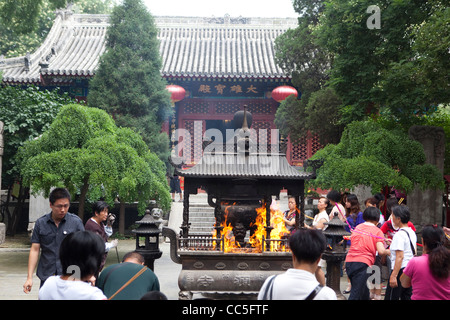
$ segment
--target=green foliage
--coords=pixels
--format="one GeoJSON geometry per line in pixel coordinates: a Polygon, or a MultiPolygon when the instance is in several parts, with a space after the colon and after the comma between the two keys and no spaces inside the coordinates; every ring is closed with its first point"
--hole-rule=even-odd
{"type": "Polygon", "coordinates": [[[341,118],[338,107],[343,103],[339,97],[331,87],[325,87],[312,93],[305,110],[306,116],[307,118],[305,128],[311,132],[319,135],[319,137],[323,145],[330,143],[338,143],[344,127],[341,123],[341,118]]]}
{"type": "Polygon", "coordinates": [[[437,104],[449,102],[448,85],[448,71],[450,56],[448,50],[449,29],[448,24],[448,10],[443,1],[437,0],[430,1],[412,0],[394,1],[384,0],[376,3],[380,9],[381,29],[368,29],[366,23],[370,15],[366,12],[367,8],[375,3],[369,0],[359,1],[333,0],[327,2],[317,28],[314,32],[320,44],[334,56],[330,71],[330,84],[343,101],[343,122],[348,124],[352,121],[365,119],[367,115],[381,113],[394,119],[406,128],[417,121],[419,117],[430,113],[437,104]]]}
{"type": "Polygon", "coordinates": [[[107,52],[102,56],[99,68],[96,75],[90,85],[89,101],[92,105],[107,111],[115,116],[128,114],[134,117],[140,117],[148,115],[156,115],[155,122],[161,123],[170,107],[170,95],[165,89],[165,83],[161,77],[160,70],[162,64],[159,52],[159,43],[157,39],[157,30],[153,18],[148,12],[140,0],[127,0],[120,6],[116,7],[111,16],[111,24],[108,30],[107,39],[107,52]]]}
{"type": "Polygon", "coordinates": [[[325,87],[326,82],[329,78],[328,74],[332,59],[326,48],[318,44],[314,31],[317,27],[320,15],[324,8],[324,1],[297,0],[293,2],[295,10],[300,14],[298,28],[290,29],[276,39],[275,44],[275,57],[277,64],[281,66],[283,70],[292,75],[292,83],[301,93],[301,100],[296,100],[291,97],[282,102],[276,113],[275,122],[277,126],[285,136],[290,135],[291,140],[299,141],[305,137],[308,131],[319,134],[323,142],[338,142],[342,129],[336,121],[340,118],[337,107],[341,104],[340,100],[333,91],[325,87]],[[328,115],[327,119],[322,118],[324,114],[328,115]],[[310,102],[314,95],[314,101],[310,102]]]}
{"type": "MultiPolygon", "coordinates": [[[[32,1],[21,0],[19,4],[17,0],[0,0],[0,20],[4,23],[10,26],[15,30],[20,33],[26,33],[31,31],[36,26],[37,18],[39,14],[41,8],[42,0],[38,0],[32,1]],[[27,21],[27,23],[23,23],[23,21],[27,21]]],[[[55,1],[58,3],[61,1],[57,0],[55,1]]],[[[54,0],[49,2],[55,2],[54,0]]]]}
{"type": "Polygon", "coordinates": [[[170,93],[165,89],[166,83],[160,73],[162,61],[159,51],[159,42],[157,38],[157,29],[153,18],[144,5],[141,0],[126,0],[120,5],[115,8],[111,16],[111,23],[107,33],[107,50],[100,59],[100,64],[95,76],[91,81],[88,99],[89,105],[105,110],[114,117],[118,126],[124,126],[132,128],[141,133],[145,141],[152,151],[157,149],[163,161],[167,158],[169,143],[164,146],[164,150],[158,150],[161,146],[159,136],[161,125],[171,111],[170,93]]]}
{"type": "MultiPolygon", "coordinates": [[[[308,127],[319,127],[310,112],[316,110],[308,107],[312,95],[328,86],[334,90],[334,94],[340,101],[332,118],[342,125],[376,116],[394,123],[405,131],[413,124],[423,124],[424,117],[433,114],[439,104],[448,104],[450,100],[449,80],[450,54],[448,47],[450,36],[450,9],[447,1],[437,0],[424,1],[420,0],[382,0],[375,3],[370,0],[355,1],[339,0],[294,0],[293,4],[295,9],[300,15],[298,28],[287,32],[276,40],[276,61],[284,70],[292,75],[292,83],[302,91],[302,101],[295,103],[276,115],[278,123],[283,123],[281,116],[288,118],[301,118],[298,126],[290,125],[291,120],[285,120],[286,133],[300,137],[308,127]],[[380,10],[381,29],[369,29],[366,24],[371,15],[367,10],[370,5],[377,5],[380,10]]],[[[335,122],[327,123],[327,127],[336,126],[335,122]]],[[[318,116],[327,113],[317,112],[318,116]]],[[[339,131],[338,125],[334,130],[339,131]]]]}
{"type": "Polygon", "coordinates": [[[42,191],[47,195],[52,186],[65,186],[73,193],[80,193],[83,188],[88,187],[85,198],[96,200],[102,196],[111,204],[116,197],[125,202],[139,201],[139,214],[143,214],[149,200],[157,200],[160,206],[165,209],[170,208],[170,196],[165,176],[164,164],[152,153],[148,149],[140,135],[127,128],[117,128],[111,117],[102,110],[74,104],[63,106],[50,127],[39,139],[27,142],[24,147],[20,149],[19,155],[24,184],[30,186],[34,193],[42,191]]]}
{"type": "MultiPolygon", "coordinates": [[[[4,55],[7,57],[15,57],[24,55],[28,52],[33,52],[41,45],[53,24],[56,15],[55,9],[66,7],[66,1],[44,0],[21,1],[13,0],[0,0],[0,55],[4,55]]],[[[116,0],[76,0],[72,9],[77,13],[110,13],[116,0]]]]}
{"type": "MultiPolygon", "coordinates": [[[[24,55],[28,52],[32,52],[40,46],[51,27],[56,14],[50,8],[48,1],[43,1],[40,13],[36,18],[36,26],[31,30],[27,30],[21,31],[17,30],[6,21],[0,18],[0,26],[1,30],[0,43],[0,54],[5,55],[7,58],[20,56],[24,55]]],[[[39,1],[34,2],[39,4],[39,1]]]]}
{"type": "Polygon", "coordinates": [[[275,57],[277,64],[281,66],[285,71],[292,75],[292,82],[302,93],[302,98],[307,100],[310,94],[320,89],[325,83],[328,78],[327,71],[329,70],[330,58],[327,51],[316,43],[316,39],[313,32],[315,25],[311,20],[318,22],[311,17],[301,17],[299,20],[299,26],[295,29],[290,29],[276,39],[275,44],[275,57]]]}
{"type": "Polygon", "coordinates": [[[445,106],[439,106],[436,112],[429,116],[424,120],[426,120],[425,124],[431,126],[442,127],[445,133],[446,140],[445,141],[445,156],[444,171],[444,175],[450,175],[450,105],[445,106]]]}
{"type": "Polygon", "coordinates": [[[300,141],[310,132],[314,134],[318,134],[322,144],[333,143],[338,143],[343,130],[343,126],[340,122],[340,116],[338,108],[342,102],[331,87],[325,87],[312,93],[306,106],[304,100],[297,100],[293,94],[283,101],[277,109],[274,122],[283,136],[290,136],[291,141],[300,141]]]}
{"type": "Polygon", "coordinates": [[[305,123],[306,116],[304,112],[301,101],[296,99],[295,95],[291,95],[283,101],[282,101],[277,109],[274,120],[275,124],[280,131],[280,133],[286,137],[290,135],[291,140],[295,141],[305,136],[307,131],[305,129],[306,126],[305,123]]]}
{"type": "Polygon", "coordinates": [[[374,190],[380,190],[385,186],[394,186],[407,192],[412,190],[416,184],[423,188],[443,188],[442,175],[435,166],[425,164],[425,156],[422,145],[418,142],[410,139],[406,134],[399,130],[386,130],[376,122],[369,120],[360,122],[354,122],[347,126],[342,135],[341,141],[336,145],[330,144],[315,154],[311,159],[324,159],[324,164],[317,172],[317,179],[311,183],[315,187],[341,189],[351,189],[358,185],[370,186],[374,190]]]}
{"type": "Polygon", "coordinates": [[[19,147],[23,145],[26,141],[36,138],[47,130],[62,106],[72,101],[67,95],[61,95],[54,91],[45,90],[41,91],[36,87],[32,86],[25,89],[17,87],[6,86],[0,88],[0,119],[4,124],[4,148],[2,178],[2,182],[4,186],[10,186],[14,181],[19,180],[19,174],[15,157],[14,157],[19,147]]]}

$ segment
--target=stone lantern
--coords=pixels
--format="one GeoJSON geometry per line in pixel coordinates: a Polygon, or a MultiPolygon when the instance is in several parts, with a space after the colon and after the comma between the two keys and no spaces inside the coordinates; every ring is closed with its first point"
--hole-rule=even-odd
{"type": "Polygon", "coordinates": [[[327,223],[324,223],[329,226],[323,232],[327,239],[328,246],[323,254],[322,258],[327,261],[327,268],[326,285],[333,289],[336,293],[338,299],[342,300],[346,299],[340,290],[340,284],[341,266],[346,256],[346,240],[342,240],[344,236],[349,236],[352,234],[345,230],[346,224],[339,219],[336,214],[333,219],[327,223]]]}
{"type": "Polygon", "coordinates": [[[139,225],[139,227],[131,231],[136,234],[136,252],[140,253],[144,257],[145,261],[145,265],[153,271],[154,271],[154,260],[160,258],[162,254],[159,248],[159,236],[161,231],[158,225],[160,223],[155,220],[151,214],[150,209],[147,209],[143,218],[135,223],[139,225]],[[144,241],[142,245],[142,237],[144,241]]]}

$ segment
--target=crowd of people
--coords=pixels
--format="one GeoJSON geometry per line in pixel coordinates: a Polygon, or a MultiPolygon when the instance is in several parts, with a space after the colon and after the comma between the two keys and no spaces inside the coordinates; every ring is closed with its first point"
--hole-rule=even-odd
{"type": "MultiPolygon", "coordinates": [[[[365,210],[362,212],[359,200],[355,194],[342,194],[332,189],[326,196],[319,199],[317,206],[318,213],[312,218],[311,226],[305,225],[306,230],[326,230],[327,223],[336,216],[346,224],[346,230],[352,234],[346,244],[349,247],[343,267],[349,279],[348,287],[343,293],[349,293],[349,300],[382,300],[382,268],[388,268],[388,276],[384,300],[450,300],[450,251],[448,247],[450,230],[436,225],[422,226],[422,243],[417,243],[416,228],[410,220],[409,208],[394,196],[386,200],[383,194],[379,193],[365,200],[365,210]],[[417,254],[417,244],[423,248],[422,256],[417,254]],[[385,206],[387,220],[380,209],[385,206]]],[[[295,261],[300,261],[312,263],[314,259],[316,269],[310,268],[310,278],[315,275],[315,281],[324,285],[323,277],[320,269],[324,267],[324,261],[316,256],[312,260],[297,252],[294,242],[301,238],[294,236],[299,233],[304,234],[305,229],[294,230],[290,239],[295,270],[299,264],[295,261]]],[[[288,279],[296,286],[305,286],[305,280],[294,279],[291,271],[282,277],[272,277],[266,280],[259,298],[267,297],[268,292],[276,298],[287,297],[278,292],[283,286],[282,279],[288,279]]],[[[303,246],[311,252],[315,249],[310,242],[303,240],[303,246]]],[[[287,210],[284,215],[288,225],[288,218],[293,210],[287,210]]],[[[323,252],[325,248],[321,238],[319,242],[323,252]]],[[[301,294],[291,294],[302,300],[301,294]]],[[[330,295],[326,298],[336,298],[330,295]]]]}
{"type": "Polygon", "coordinates": [[[144,257],[136,251],[127,253],[121,262],[103,269],[108,251],[112,248],[117,247],[118,240],[108,241],[112,233],[112,227],[115,217],[108,213],[108,205],[102,201],[94,203],[92,217],[83,225],[82,221],[78,216],[68,212],[71,196],[67,189],[61,188],[55,188],[50,194],[49,198],[51,211],[37,220],[32,234],[29,258],[27,279],[23,287],[25,293],[32,291],[33,283],[32,277],[37,264],[37,273],[40,283],[38,296],[40,300],[140,300],[167,300],[166,296],[160,292],[159,280],[152,271],[144,265],[144,257]]]}
{"type": "MultiPolygon", "coordinates": [[[[394,198],[386,199],[379,193],[365,201],[365,210],[361,210],[358,198],[353,194],[347,194],[342,198],[339,192],[332,190],[326,196],[319,199],[316,213],[310,226],[297,229],[293,228],[295,216],[298,212],[294,198],[289,197],[289,209],[285,213],[285,222],[291,229],[289,244],[292,254],[293,267],[282,274],[267,278],[260,290],[258,300],[275,299],[332,300],[337,299],[335,291],[327,287],[322,256],[327,246],[327,241],[323,233],[331,219],[337,217],[343,221],[351,235],[350,239],[343,239],[349,247],[343,267],[349,279],[349,300],[380,300],[382,291],[380,275],[374,268],[388,267],[389,273],[384,300],[448,300],[450,296],[450,280],[449,276],[450,252],[448,245],[450,230],[436,225],[422,226],[421,244],[417,243],[416,228],[411,222],[408,207],[394,198]],[[417,244],[423,248],[422,255],[417,255],[417,244]],[[386,220],[380,209],[386,205],[386,220]]],[[[49,196],[51,212],[37,219],[31,239],[27,279],[23,286],[24,292],[29,293],[33,286],[33,273],[37,266],[36,274],[40,280],[39,299],[46,300],[80,299],[87,300],[96,299],[167,300],[166,296],[160,292],[158,277],[145,265],[143,256],[134,251],[125,255],[122,262],[104,268],[106,257],[110,249],[117,247],[117,239],[109,242],[115,217],[108,213],[108,205],[101,201],[94,203],[92,217],[84,224],[78,216],[68,212],[71,197],[66,188],[55,188],[49,196]]]]}

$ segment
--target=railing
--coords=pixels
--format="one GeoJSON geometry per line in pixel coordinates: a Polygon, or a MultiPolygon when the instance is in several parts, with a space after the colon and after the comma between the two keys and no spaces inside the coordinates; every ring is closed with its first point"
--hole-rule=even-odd
{"type": "Polygon", "coordinates": [[[224,242],[224,238],[214,238],[209,235],[197,235],[193,236],[189,236],[188,238],[180,238],[178,247],[179,251],[219,251],[223,252],[224,248],[223,244],[224,242]]]}
{"type": "MultiPolygon", "coordinates": [[[[215,238],[209,235],[192,235],[187,238],[178,238],[178,248],[179,252],[202,251],[208,251],[225,252],[224,245],[224,237],[219,238],[215,238]]],[[[249,252],[247,253],[256,252],[290,252],[289,242],[288,239],[267,239],[263,236],[261,243],[262,248],[258,249],[259,248],[236,249],[229,252],[249,252]]]]}
{"type": "Polygon", "coordinates": [[[265,252],[290,252],[289,242],[288,239],[266,239],[263,235],[262,240],[262,247],[263,245],[262,251],[265,252]]]}

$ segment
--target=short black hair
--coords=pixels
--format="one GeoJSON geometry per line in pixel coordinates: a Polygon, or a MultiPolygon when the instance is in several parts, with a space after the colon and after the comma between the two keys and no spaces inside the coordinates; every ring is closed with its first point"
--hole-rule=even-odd
{"type": "Polygon", "coordinates": [[[410,215],[409,208],[405,205],[399,205],[392,208],[392,214],[400,219],[403,224],[408,223],[410,220],[410,215]]]}
{"type": "Polygon", "coordinates": [[[376,193],[373,197],[379,202],[383,201],[385,200],[385,196],[381,193],[376,193]]]}
{"type": "Polygon", "coordinates": [[[99,270],[103,255],[105,251],[105,245],[100,236],[90,231],[80,231],[71,233],[64,238],[61,244],[59,253],[62,269],[64,275],[72,275],[74,271],[76,276],[79,276],[75,273],[79,270],[80,279],[84,279],[89,276],[95,275],[99,270]]]}
{"type": "Polygon", "coordinates": [[[136,259],[140,264],[145,263],[145,260],[143,256],[139,252],[135,251],[131,251],[131,252],[126,253],[123,258],[122,261],[123,262],[128,259],[131,258],[136,259]]]}
{"type": "Polygon", "coordinates": [[[399,201],[395,198],[388,198],[386,202],[386,210],[389,215],[392,213],[392,208],[399,205],[398,202],[399,201]]]}
{"type": "Polygon", "coordinates": [[[69,192],[66,188],[56,188],[52,190],[49,196],[49,200],[52,205],[59,199],[65,199],[65,198],[69,199],[69,201],[71,200],[71,196],[69,192]]]}
{"type": "Polygon", "coordinates": [[[364,210],[363,214],[363,218],[365,221],[369,221],[378,222],[380,218],[380,212],[378,208],[376,207],[368,207],[364,210]]]}
{"type": "Polygon", "coordinates": [[[109,205],[104,201],[98,201],[94,203],[93,202],[92,209],[93,215],[94,217],[96,212],[99,213],[105,209],[105,208],[108,209],[109,207],[109,205]]]}
{"type": "Polygon", "coordinates": [[[291,235],[289,239],[289,243],[292,253],[298,261],[302,261],[310,263],[314,263],[319,259],[326,248],[326,239],[321,230],[309,229],[298,229],[291,235]]]}
{"type": "Polygon", "coordinates": [[[333,190],[329,191],[326,197],[330,200],[331,200],[335,202],[339,202],[341,198],[341,193],[336,190],[333,190]]]}

